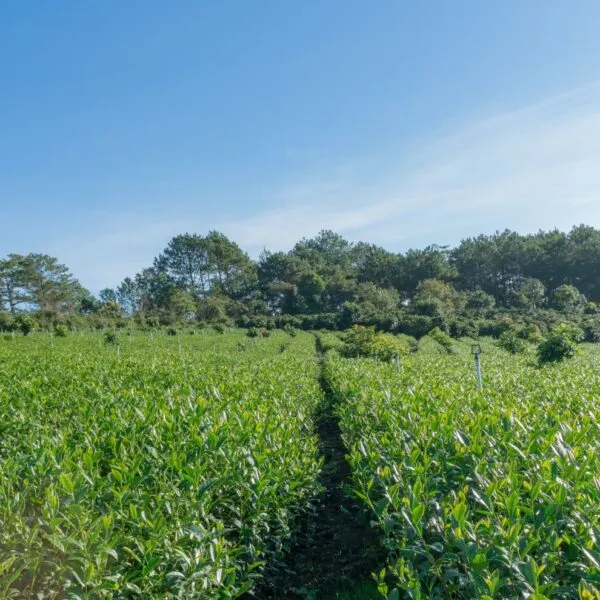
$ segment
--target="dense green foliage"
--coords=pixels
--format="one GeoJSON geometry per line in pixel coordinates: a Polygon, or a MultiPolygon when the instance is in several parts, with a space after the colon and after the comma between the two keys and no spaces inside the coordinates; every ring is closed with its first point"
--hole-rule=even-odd
{"type": "Polygon", "coordinates": [[[582,331],[575,327],[562,324],[552,330],[542,342],[538,345],[538,359],[540,363],[557,362],[564,360],[566,358],[571,358],[575,355],[576,349],[576,343],[582,341],[584,336],[582,331]]]}
{"type": "Polygon", "coordinates": [[[204,236],[187,233],[173,237],[151,266],[123,280],[115,289],[106,288],[94,299],[56,259],[40,254],[19,255],[13,254],[0,261],[0,330],[19,330],[15,317],[22,311],[33,313],[32,329],[50,330],[57,321],[73,329],[134,327],[142,329],[200,324],[265,328],[330,329],[345,330],[354,325],[373,326],[378,330],[420,338],[436,327],[453,337],[487,335],[499,337],[509,320],[515,328],[536,327],[544,332],[567,320],[582,327],[588,341],[600,341],[600,271],[600,230],[582,225],[566,233],[552,231],[523,236],[510,231],[466,239],[453,249],[435,245],[398,254],[365,242],[351,243],[332,231],[323,231],[313,238],[300,240],[289,252],[264,252],[253,261],[235,242],[215,230],[204,236]]]}
{"type": "Polygon", "coordinates": [[[378,576],[381,591],[391,599],[401,597],[424,598],[598,598],[600,587],[600,410],[600,376],[595,366],[597,349],[588,348],[584,354],[564,363],[537,368],[529,355],[513,356],[489,343],[484,344],[483,362],[485,383],[483,392],[475,391],[473,367],[468,344],[460,342],[454,355],[421,350],[404,358],[400,375],[392,365],[367,359],[344,359],[335,353],[327,355],[326,378],[339,400],[338,409],[343,436],[350,454],[354,493],[372,514],[382,534],[389,558],[387,566],[378,576]]]}
{"type": "MultiPolygon", "coordinates": [[[[405,340],[393,335],[375,331],[374,327],[353,326],[343,337],[344,345],[340,350],[346,356],[358,357],[359,356],[368,356],[379,359],[388,361],[406,354],[411,351],[412,345],[410,340],[405,340]]],[[[412,340],[413,344],[416,345],[416,341],[412,340]]]]}
{"type": "Polygon", "coordinates": [[[321,400],[313,336],[279,333],[259,342],[238,334],[221,335],[209,330],[193,336],[121,336],[118,344],[105,344],[101,334],[52,339],[41,334],[0,341],[0,598],[235,598],[248,588],[268,557],[278,554],[292,533],[295,516],[305,510],[318,489],[319,457],[311,415],[321,400]]]}

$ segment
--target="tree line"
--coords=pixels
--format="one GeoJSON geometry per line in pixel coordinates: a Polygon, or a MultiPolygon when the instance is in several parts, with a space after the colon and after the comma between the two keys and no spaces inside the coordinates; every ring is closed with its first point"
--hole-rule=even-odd
{"type": "Polygon", "coordinates": [[[0,264],[0,328],[8,329],[24,313],[31,315],[42,328],[63,321],[74,327],[89,325],[99,327],[134,325],[144,327],[208,324],[247,326],[345,329],[355,324],[372,325],[380,330],[405,333],[418,337],[437,327],[453,335],[497,334],[507,320],[536,325],[543,330],[567,319],[585,327],[588,339],[600,334],[598,303],[600,299],[600,230],[582,224],[565,233],[557,230],[524,235],[509,230],[465,239],[456,248],[434,245],[397,254],[367,242],[352,243],[335,232],[324,230],[314,237],[300,240],[289,252],[264,252],[254,261],[235,242],[216,230],[204,235],[186,233],[173,237],[152,264],[135,275],[126,278],[114,289],[104,289],[94,298],[57,259],[42,254],[8,255],[0,264]]]}

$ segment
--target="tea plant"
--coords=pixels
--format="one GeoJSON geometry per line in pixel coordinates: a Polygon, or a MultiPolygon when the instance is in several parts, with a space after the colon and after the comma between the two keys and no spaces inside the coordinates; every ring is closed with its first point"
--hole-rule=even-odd
{"type": "Polygon", "coordinates": [[[36,334],[0,345],[0,598],[235,598],[251,587],[266,561],[280,553],[294,529],[295,517],[306,509],[317,490],[320,461],[311,417],[321,398],[312,336],[302,333],[292,340],[283,332],[240,353],[237,347],[243,336],[211,333],[186,338],[137,336],[121,345],[119,354],[97,334],[67,338],[54,348],[36,334]],[[283,341],[294,346],[283,355],[276,352],[283,341]]]}
{"type": "Polygon", "coordinates": [[[537,369],[521,356],[512,356],[486,343],[484,350],[484,392],[476,392],[467,344],[462,344],[457,356],[422,353],[406,357],[401,375],[390,366],[367,359],[344,360],[332,354],[327,357],[326,377],[340,400],[338,411],[353,473],[353,493],[372,514],[389,554],[388,564],[377,576],[381,592],[389,597],[432,598],[598,598],[600,587],[600,379],[590,351],[572,361],[537,369]]]}

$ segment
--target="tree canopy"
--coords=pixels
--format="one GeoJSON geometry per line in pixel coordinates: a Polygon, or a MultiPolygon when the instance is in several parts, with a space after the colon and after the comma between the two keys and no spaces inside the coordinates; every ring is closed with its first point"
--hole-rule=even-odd
{"type": "Polygon", "coordinates": [[[600,332],[597,304],[600,300],[600,230],[582,224],[565,233],[555,230],[524,235],[509,230],[465,239],[454,248],[435,245],[398,254],[366,242],[352,243],[333,231],[325,230],[313,237],[300,240],[288,252],[264,250],[255,261],[223,233],[211,230],[205,235],[190,232],[174,236],[148,267],[126,278],[114,289],[102,289],[95,299],[57,259],[43,254],[11,254],[0,261],[0,327],[22,312],[61,317],[83,316],[101,322],[131,319],[144,326],[202,322],[252,326],[272,322],[282,326],[344,328],[359,324],[418,336],[436,327],[455,335],[468,335],[476,331],[496,333],[503,327],[499,319],[530,322],[549,327],[566,317],[600,332]]]}

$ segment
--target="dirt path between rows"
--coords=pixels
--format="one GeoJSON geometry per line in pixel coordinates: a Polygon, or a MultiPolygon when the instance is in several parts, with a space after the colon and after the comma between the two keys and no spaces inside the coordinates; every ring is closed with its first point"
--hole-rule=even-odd
{"type": "Polygon", "coordinates": [[[321,384],[324,394],[324,400],[316,420],[320,451],[324,464],[320,479],[324,491],[315,501],[311,510],[301,523],[294,545],[283,561],[270,567],[265,574],[264,582],[249,596],[262,600],[278,600],[300,598],[308,600],[335,600],[339,598],[355,598],[351,591],[369,583],[373,572],[384,563],[376,532],[369,524],[365,515],[343,490],[350,483],[351,471],[345,457],[346,452],[335,412],[336,400],[324,376],[321,348],[317,337],[316,343],[321,362],[321,384]]]}

